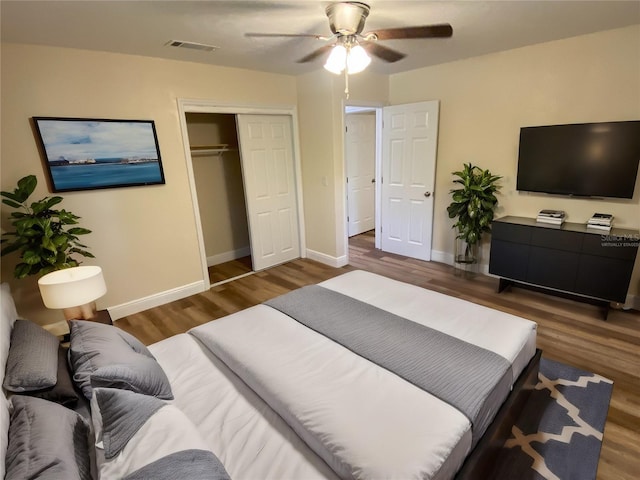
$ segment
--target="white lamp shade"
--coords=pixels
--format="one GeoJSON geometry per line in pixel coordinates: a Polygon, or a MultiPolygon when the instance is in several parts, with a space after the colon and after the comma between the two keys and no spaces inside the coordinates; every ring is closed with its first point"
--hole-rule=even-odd
{"type": "Polygon", "coordinates": [[[64,309],[87,304],[103,296],[107,290],[101,268],[97,266],[79,266],[55,271],[45,275],[38,280],[38,283],[42,298],[46,307],[52,309],[64,309]]]}
{"type": "Polygon", "coordinates": [[[346,48],[342,45],[335,45],[332,49],[330,54],[324,66],[325,69],[335,74],[339,74],[345,69],[347,57],[347,53],[346,48]]]}
{"type": "Polygon", "coordinates": [[[358,73],[364,70],[370,63],[371,59],[366,52],[362,46],[356,45],[350,49],[347,59],[347,70],[349,74],[353,74],[358,73]]]}

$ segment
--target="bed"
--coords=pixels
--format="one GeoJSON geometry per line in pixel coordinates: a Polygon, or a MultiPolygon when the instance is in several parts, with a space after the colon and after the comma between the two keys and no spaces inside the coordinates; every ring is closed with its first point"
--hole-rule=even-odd
{"type": "MultiPolygon", "coordinates": [[[[536,325],[531,321],[364,271],[353,271],[263,304],[208,323],[150,346],[149,350],[170,385],[172,399],[167,402],[182,420],[179,425],[191,424],[198,440],[180,451],[210,451],[231,479],[423,478],[428,479],[481,478],[490,464],[492,449],[503,440],[537,375],[536,325]]],[[[97,457],[104,478],[115,478],[118,468],[137,469],[167,445],[150,447],[138,431],[131,442],[107,459],[97,457]]],[[[92,408],[104,414],[110,403],[101,399],[114,382],[100,383],[94,373],[92,408]]],[[[114,434],[94,419],[91,423],[101,449],[101,430],[114,434]]]]}

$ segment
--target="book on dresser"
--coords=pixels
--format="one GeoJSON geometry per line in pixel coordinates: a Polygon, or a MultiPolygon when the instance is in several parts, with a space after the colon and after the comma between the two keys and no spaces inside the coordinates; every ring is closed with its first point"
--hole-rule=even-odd
{"type": "Polygon", "coordinates": [[[609,214],[598,213],[594,213],[594,215],[588,220],[587,224],[587,228],[604,231],[610,231],[613,224],[613,215],[609,214]]]}
{"type": "Polygon", "coordinates": [[[561,225],[564,221],[566,216],[564,211],[554,210],[541,210],[537,216],[536,219],[537,222],[549,224],[554,225],[561,225]]]}

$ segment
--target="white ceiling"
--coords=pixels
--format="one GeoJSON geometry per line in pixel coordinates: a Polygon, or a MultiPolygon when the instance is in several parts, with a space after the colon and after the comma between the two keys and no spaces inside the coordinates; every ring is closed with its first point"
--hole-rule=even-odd
{"type": "MultiPolygon", "coordinates": [[[[311,38],[245,38],[246,32],[331,34],[324,11],[329,2],[314,0],[284,1],[255,0],[215,1],[60,1],[0,0],[1,36],[3,42],[49,45],[133,54],[244,68],[295,75],[321,68],[322,58],[310,64],[299,64],[295,61],[324,44],[311,38]],[[164,46],[170,40],[192,41],[221,47],[213,53],[164,46]]],[[[640,1],[522,0],[410,1],[384,1],[370,0],[371,10],[364,31],[395,27],[447,23],[453,26],[453,37],[449,39],[393,40],[382,42],[386,46],[407,54],[406,58],[391,65],[375,58],[369,68],[376,73],[391,74],[421,67],[568,37],[640,23],[640,1]]]]}

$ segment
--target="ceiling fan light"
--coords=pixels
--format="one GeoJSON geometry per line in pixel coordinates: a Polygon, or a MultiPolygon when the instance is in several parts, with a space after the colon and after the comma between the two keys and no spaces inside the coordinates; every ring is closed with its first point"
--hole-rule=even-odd
{"type": "Polygon", "coordinates": [[[364,70],[370,63],[371,59],[362,46],[356,45],[350,49],[349,54],[347,58],[347,70],[349,74],[353,74],[358,73],[364,70]]]}
{"type": "Polygon", "coordinates": [[[325,69],[335,74],[340,74],[345,68],[346,63],[347,59],[347,53],[346,48],[342,45],[337,45],[333,47],[333,48],[324,66],[325,69]]]}

